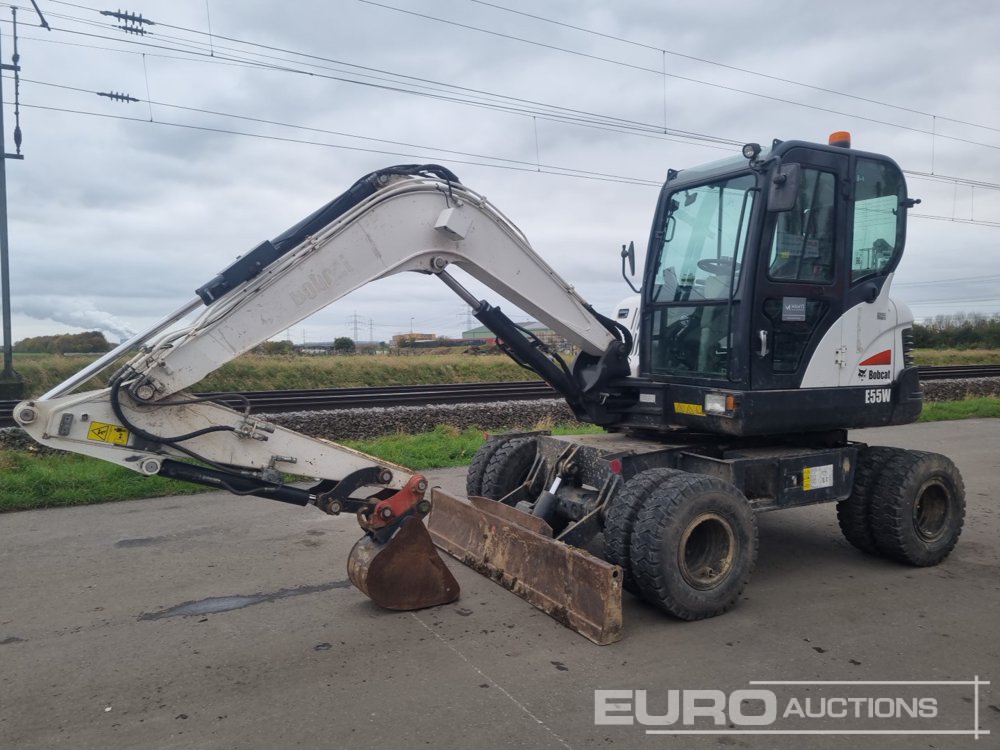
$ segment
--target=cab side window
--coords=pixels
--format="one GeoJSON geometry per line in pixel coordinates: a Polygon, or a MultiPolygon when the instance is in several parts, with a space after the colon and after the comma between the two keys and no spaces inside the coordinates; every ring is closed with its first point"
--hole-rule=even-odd
{"type": "Polygon", "coordinates": [[[901,205],[906,200],[905,183],[898,169],[892,164],[869,159],[858,158],[855,179],[851,279],[852,283],[881,273],[893,261],[902,245],[902,228],[901,205]]]}
{"type": "Polygon", "coordinates": [[[777,281],[815,283],[829,283],[834,279],[835,217],[836,179],[834,174],[806,168],[802,172],[802,179],[799,193],[793,210],[778,214],[770,256],[768,274],[770,278],[777,281]]]}

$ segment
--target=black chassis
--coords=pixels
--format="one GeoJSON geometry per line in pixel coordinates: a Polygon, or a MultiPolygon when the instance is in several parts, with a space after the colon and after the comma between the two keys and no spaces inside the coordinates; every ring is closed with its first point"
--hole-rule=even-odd
{"type": "Polygon", "coordinates": [[[648,435],[615,433],[567,436],[537,435],[536,460],[524,484],[501,501],[512,506],[523,500],[533,501],[542,490],[549,489],[558,475],[562,477],[553,525],[558,539],[576,546],[586,546],[603,528],[605,514],[626,482],[640,472],[655,468],[670,468],[717,477],[733,484],[745,495],[756,513],[844,499],[851,493],[858,450],[865,444],[847,441],[846,431],[794,434],[762,438],[730,437],[678,430],[672,435],[657,434],[654,441],[648,435]]]}

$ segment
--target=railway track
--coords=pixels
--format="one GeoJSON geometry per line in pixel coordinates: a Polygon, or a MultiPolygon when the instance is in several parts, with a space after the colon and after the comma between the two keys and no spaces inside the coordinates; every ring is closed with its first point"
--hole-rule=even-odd
{"type": "MultiPolygon", "coordinates": [[[[316,411],[371,407],[387,407],[484,402],[557,398],[558,394],[541,380],[512,382],[354,388],[287,390],[277,391],[251,391],[238,394],[207,393],[202,395],[218,396],[218,401],[233,408],[242,408],[244,397],[250,401],[253,411],[259,413],[279,413],[295,411],[316,411]]],[[[924,380],[962,379],[984,377],[1000,377],[1000,365],[973,365],[963,366],[920,367],[920,377],[924,380]]],[[[0,427],[14,426],[11,412],[18,401],[0,400],[0,427]]]]}

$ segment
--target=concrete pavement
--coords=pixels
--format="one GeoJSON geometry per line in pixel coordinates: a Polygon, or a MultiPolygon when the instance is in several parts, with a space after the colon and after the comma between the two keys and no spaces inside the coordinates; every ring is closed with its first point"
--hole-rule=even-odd
{"type": "MultiPolygon", "coordinates": [[[[940,567],[916,570],[862,555],[842,540],[831,504],[761,515],[761,554],[754,577],[736,609],[719,618],[690,624],[668,619],[625,594],[625,639],[609,647],[596,647],[497,586],[449,559],[464,592],[456,604],[416,613],[381,612],[346,582],[345,559],[359,532],[355,521],[258,499],[212,494],[0,515],[0,748],[391,748],[788,747],[849,748],[1000,747],[1000,575],[1000,420],[974,420],[862,431],[851,436],[865,442],[940,451],[955,459],[966,480],[968,509],[966,527],[955,553],[940,567]],[[878,680],[969,681],[976,675],[991,686],[936,685],[910,689],[934,698],[937,715],[916,724],[922,729],[972,730],[975,713],[988,736],[946,735],[874,736],[737,734],[734,721],[708,736],[650,735],[639,725],[594,726],[595,689],[646,690],[651,714],[665,712],[673,690],[739,690],[752,681],[878,680]]],[[[773,687],[784,707],[789,696],[831,697],[830,687],[773,687]]],[[[434,483],[462,492],[464,471],[428,472],[434,483]]],[[[837,732],[848,724],[829,718],[781,725],[837,732]]],[[[898,726],[888,720],[851,722],[865,728],[898,726]]]]}

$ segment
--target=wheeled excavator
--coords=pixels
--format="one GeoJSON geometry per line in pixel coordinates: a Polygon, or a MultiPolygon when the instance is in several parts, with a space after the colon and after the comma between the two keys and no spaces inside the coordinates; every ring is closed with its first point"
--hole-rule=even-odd
{"type": "Polygon", "coordinates": [[[888,157],[854,149],[842,132],[825,144],[776,140],[767,148],[748,143],[737,157],[668,173],[656,203],[642,278],[636,280],[634,243],[621,249],[622,274],[638,296],[607,316],[600,313],[536,253],[520,230],[488,201],[440,165],[403,165],[373,172],[301,222],[245,254],[197,289],[193,300],[39,398],[23,402],[13,412],[18,423],[41,444],[89,455],[138,471],[337,513],[356,513],[364,534],[347,559],[350,579],[380,606],[413,610],[456,600],[460,586],[435,549],[440,548],[598,644],[620,639],[622,589],[677,617],[692,620],[718,615],[736,604],[757,560],[757,513],[833,501],[846,540],[863,551],[920,567],[941,562],[955,546],[965,516],[961,474],[945,456],[853,442],[848,429],[913,422],[921,411],[921,392],[912,354],[912,314],[889,296],[904,246],[909,198],[901,169],[888,157]],[[540,432],[498,434],[483,444],[469,467],[466,498],[453,496],[403,467],[282,428],[245,409],[231,409],[189,390],[212,370],[365,284],[406,270],[437,278],[463,299],[511,357],[543,378],[564,397],[576,418],[605,428],[598,434],[559,437],[540,432]],[[448,270],[454,265],[560,334],[579,352],[571,363],[493,305],[476,297],[448,270]],[[82,382],[114,367],[106,388],[77,393],[82,382]],[[318,477],[312,487],[286,481],[288,474],[318,477]]]}

